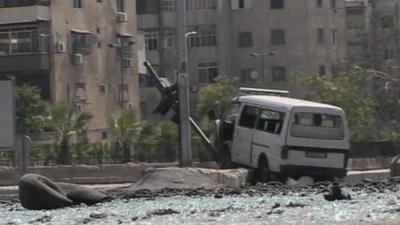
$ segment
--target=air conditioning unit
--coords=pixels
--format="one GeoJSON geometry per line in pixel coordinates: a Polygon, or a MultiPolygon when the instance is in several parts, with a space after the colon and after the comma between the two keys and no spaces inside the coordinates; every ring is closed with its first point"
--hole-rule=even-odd
{"type": "Polygon", "coordinates": [[[77,65],[82,65],[83,63],[83,55],[81,54],[74,54],[73,59],[74,64],[77,65]]]}
{"type": "Polygon", "coordinates": [[[67,52],[66,43],[64,42],[60,42],[62,41],[56,43],[56,51],[59,53],[63,53],[67,52]]]}
{"type": "Polygon", "coordinates": [[[116,18],[118,22],[126,22],[128,21],[128,17],[127,13],[123,12],[117,12],[116,18]]]}
{"type": "Polygon", "coordinates": [[[131,68],[133,65],[133,59],[131,58],[124,58],[123,61],[123,67],[126,68],[131,68]]]}

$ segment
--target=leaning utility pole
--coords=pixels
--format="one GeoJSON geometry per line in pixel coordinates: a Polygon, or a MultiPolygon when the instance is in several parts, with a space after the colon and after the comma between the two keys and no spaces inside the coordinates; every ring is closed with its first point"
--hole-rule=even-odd
{"type": "Polygon", "coordinates": [[[180,166],[191,166],[192,161],[191,140],[191,130],[189,116],[190,118],[189,89],[189,79],[187,65],[188,57],[187,57],[186,22],[186,0],[175,0],[176,8],[177,45],[178,55],[178,61],[177,76],[179,99],[179,123],[180,145],[180,166]]]}

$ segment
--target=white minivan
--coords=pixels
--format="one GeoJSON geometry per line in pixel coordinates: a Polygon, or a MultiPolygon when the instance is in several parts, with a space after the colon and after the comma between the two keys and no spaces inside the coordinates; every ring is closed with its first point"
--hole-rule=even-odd
{"type": "Polygon", "coordinates": [[[235,98],[233,111],[224,120],[220,127],[218,136],[225,147],[222,152],[233,164],[256,168],[255,175],[259,180],[270,179],[276,175],[293,176],[291,177],[309,176],[317,178],[329,179],[345,176],[349,150],[349,132],[345,112],[340,108],[335,106],[308,101],[291,98],[265,95],[248,95],[235,98]]]}

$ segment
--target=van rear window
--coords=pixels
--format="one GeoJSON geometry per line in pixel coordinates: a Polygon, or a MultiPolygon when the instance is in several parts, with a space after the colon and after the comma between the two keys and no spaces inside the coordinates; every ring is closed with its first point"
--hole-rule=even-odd
{"type": "Polygon", "coordinates": [[[323,114],[306,112],[301,112],[294,115],[294,120],[291,127],[291,136],[296,137],[302,138],[321,139],[340,140],[344,138],[344,132],[343,121],[341,117],[336,115],[323,114]]]}

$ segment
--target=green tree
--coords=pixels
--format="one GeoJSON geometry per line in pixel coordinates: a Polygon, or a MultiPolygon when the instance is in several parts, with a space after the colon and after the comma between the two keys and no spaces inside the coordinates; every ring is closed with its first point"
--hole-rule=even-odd
{"type": "Polygon", "coordinates": [[[71,149],[70,136],[75,133],[78,134],[82,133],[85,129],[88,122],[92,119],[92,115],[86,113],[82,113],[78,112],[75,108],[71,106],[59,105],[55,105],[50,108],[50,117],[48,122],[51,127],[55,129],[58,134],[59,139],[60,149],[57,159],[58,164],[71,164],[71,149]]]}
{"type": "Polygon", "coordinates": [[[308,76],[301,82],[308,92],[306,98],[314,101],[326,103],[342,107],[346,112],[352,134],[352,139],[357,140],[371,138],[372,132],[370,132],[371,125],[374,120],[375,102],[373,97],[368,89],[366,78],[361,71],[354,69],[346,69],[337,76],[333,78],[325,76],[308,76]]]}
{"type": "Polygon", "coordinates": [[[165,161],[170,162],[175,161],[177,157],[178,141],[178,126],[174,123],[170,121],[164,121],[160,123],[160,130],[159,147],[162,152],[163,157],[165,161]]]}
{"type": "Polygon", "coordinates": [[[40,95],[40,89],[31,85],[25,84],[16,87],[16,124],[18,133],[28,133],[39,132],[43,131],[45,124],[45,118],[48,114],[47,110],[47,106],[45,102],[40,95]]]}
{"type": "Polygon", "coordinates": [[[112,117],[108,116],[107,121],[110,128],[113,134],[117,141],[119,150],[123,153],[123,162],[129,162],[132,160],[131,153],[134,144],[137,144],[142,130],[142,124],[137,118],[135,112],[129,109],[123,109],[116,117],[112,117]]]}
{"type": "Polygon", "coordinates": [[[235,82],[231,79],[226,76],[219,76],[216,80],[216,82],[209,85],[200,91],[198,109],[199,115],[206,115],[210,110],[214,110],[215,113],[218,118],[222,118],[227,112],[230,107],[232,99],[238,92],[238,88],[235,82]]]}

